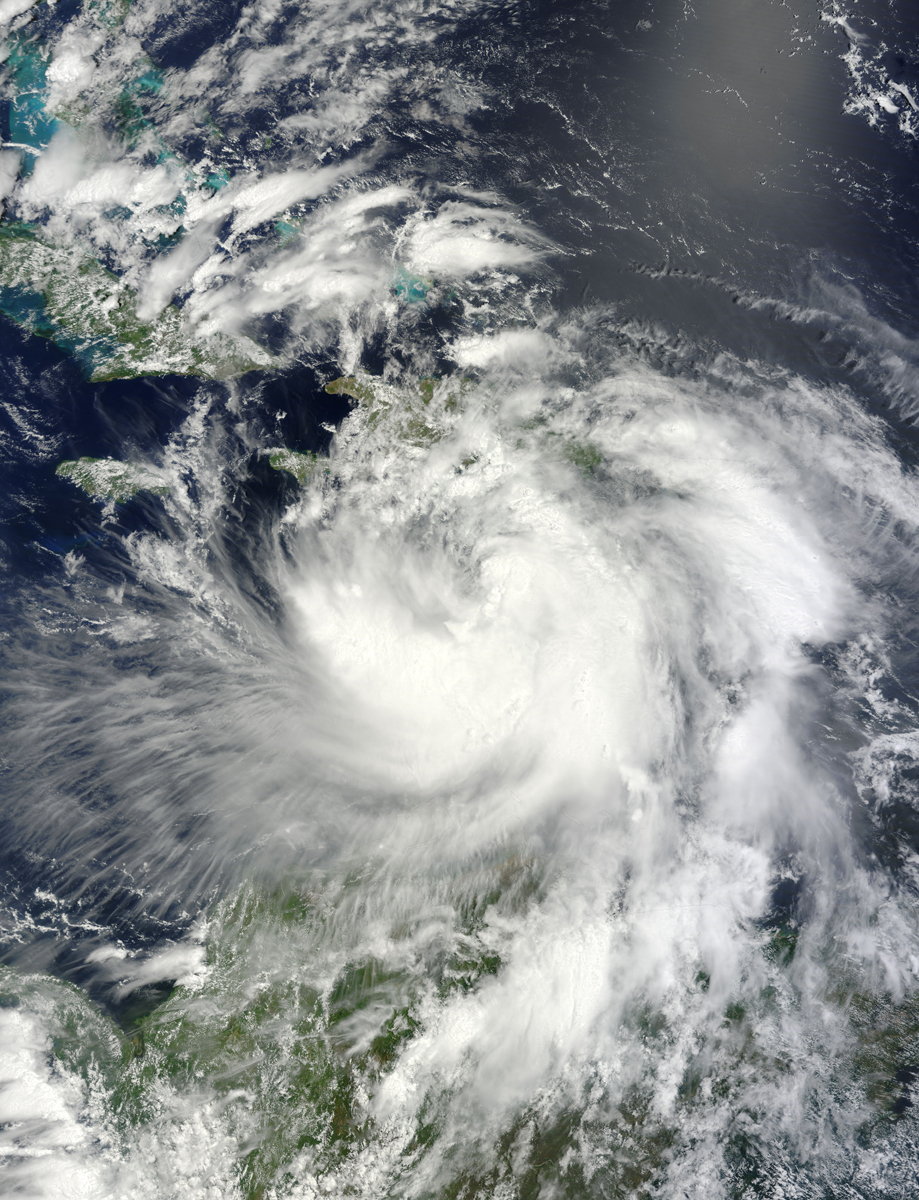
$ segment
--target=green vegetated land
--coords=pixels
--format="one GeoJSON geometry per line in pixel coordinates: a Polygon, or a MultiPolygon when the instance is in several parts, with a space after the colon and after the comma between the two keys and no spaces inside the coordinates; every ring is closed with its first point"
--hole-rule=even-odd
{"type": "Polygon", "coordinates": [[[137,317],[137,295],[116,276],[79,250],[48,245],[33,229],[19,225],[0,225],[0,309],[34,334],[50,339],[77,359],[92,382],[148,375],[182,374],[222,380],[275,364],[271,356],[250,339],[213,335],[202,339],[189,329],[178,308],[171,304],[151,323],[137,317]]]}
{"type": "MultiPolygon", "coordinates": [[[[39,225],[0,220],[0,310],[34,335],[47,338],[75,357],[91,381],[171,374],[190,375],[206,379],[228,379],[250,371],[276,369],[280,361],[249,337],[218,334],[201,336],[191,328],[176,305],[170,305],[151,322],[137,317],[137,294],[87,252],[73,246],[57,244],[39,225]]],[[[232,161],[219,162],[226,157],[225,136],[207,113],[201,119],[212,149],[198,166],[183,165],[160,137],[150,115],[162,98],[166,79],[150,60],[142,55],[122,85],[107,100],[110,120],[126,151],[145,149],[161,162],[172,161],[184,174],[184,187],[167,210],[175,231],[161,236],[153,248],[168,254],[186,236],[181,221],[187,207],[186,193],[215,194],[230,185],[232,161]]],[[[92,130],[93,113],[85,98],[53,111],[49,106],[48,46],[22,31],[9,39],[5,63],[13,95],[6,106],[10,144],[19,149],[21,177],[28,177],[58,131],[65,127],[83,141],[92,130]]],[[[83,13],[106,38],[120,26],[129,8],[128,0],[87,0],[83,13]]],[[[398,268],[391,289],[405,305],[426,306],[434,284],[398,268]]],[[[299,237],[300,221],[289,212],[275,219],[275,234],[280,247],[299,237]]],[[[128,220],[132,211],[121,207],[105,215],[128,220]]]]}
{"type": "Polygon", "coordinates": [[[320,461],[317,455],[309,452],[300,452],[285,448],[281,448],[268,453],[269,464],[274,470],[290,474],[302,485],[309,481],[316,472],[320,461]]]}
{"type": "MultiPolygon", "coordinates": [[[[443,381],[432,377],[425,377],[414,383],[395,385],[365,373],[334,379],[324,389],[328,394],[347,396],[357,402],[372,428],[382,417],[395,424],[395,435],[418,447],[428,446],[443,437],[444,427],[437,415],[458,413],[460,400],[475,386],[472,380],[463,378],[443,381]],[[432,404],[437,396],[441,404],[432,404]]],[[[321,465],[325,460],[311,452],[299,452],[286,447],[268,451],[268,462],[275,471],[290,473],[302,486],[321,473],[328,474],[330,467],[321,465]]]]}
{"type": "MultiPolygon", "coordinates": [[[[357,888],[367,888],[366,874],[331,885],[281,881],[271,886],[248,884],[210,910],[200,970],[184,981],[140,988],[123,1007],[119,1026],[103,1016],[76,986],[0,967],[0,1005],[17,1005],[40,1016],[53,1039],[53,1056],[63,1068],[84,1079],[111,1143],[131,1150],[143,1130],[165,1140],[188,1119],[190,1096],[206,1098],[209,1111],[220,1114],[220,1136],[233,1148],[222,1187],[246,1200],[288,1196],[306,1181],[337,1179],[342,1186],[380,1135],[369,1099],[445,1008],[469,1001],[500,978],[505,967],[501,927],[545,900],[547,882],[537,860],[510,853],[453,881],[437,894],[453,925],[436,955],[424,940],[415,945],[413,923],[395,924],[371,951],[356,951],[343,939],[357,888]]],[[[668,1118],[655,1111],[653,1071],[605,1097],[598,1076],[581,1101],[559,1108],[536,1099],[479,1143],[474,1136],[463,1149],[452,1142],[456,1085],[431,1081],[411,1129],[403,1130],[388,1169],[392,1186],[438,1157],[436,1200],[483,1200],[504,1193],[537,1197],[548,1187],[561,1198],[600,1193],[621,1200],[654,1193],[681,1142],[681,1121],[695,1110],[736,1109],[736,1126],[728,1139],[728,1166],[735,1173],[730,1195],[761,1194],[782,1151],[757,1141],[755,1111],[743,1120],[757,1088],[786,1087],[796,1067],[790,1054],[768,1054],[757,1032],[787,1001],[789,943],[774,938],[762,947],[770,985],[726,1004],[688,1060],[668,1118]],[[569,1149],[579,1142],[599,1148],[591,1168],[569,1149]]],[[[905,1076],[919,1064],[919,1003],[843,990],[833,1006],[849,1026],[849,1051],[830,1066],[842,1091],[861,1096],[865,1120],[859,1137],[868,1144],[908,1110],[905,1076]]],[[[647,1064],[665,1060],[675,1034],[665,1012],[638,997],[623,1015],[621,1036],[647,1064]]],[[[710,981],[701,969],[683,1001],[705,1007],[710,981]]]]}
{"type": "MultiPolygon", "coordinates": [[[[429,376],[393,384],[363,372],[333,380],[324,387],[328,393],[348,396],[357,402],[369,429],[385,429],[387,435],[420,449],[431,446],[442,438],[453,428],[465,409],[468,398],[478,387],[477,381],[465,376],[439,377],[429,376]]],[[[528,442],[541,453],[572,466],[585,478],[593,477],[603,465],[604,453],[596,444],[553,428],[553,421],[559,414],[548,409],[514,427],[513,433],[519,447],[528,442]]],[[[467,470],[479,461],[479,450],[471,446],[468,452],[461,452],[458,465],[467,470]]]]}
{"type": "Polygon", "coordinates": [[[59,476],[68,479],[91,496],[124,502],[140,491],[155,494],[166,494],[171,490],[161,477],[148,469],[106,458],[82,457],[76,460],[64,461],[57,466],[55,473],[59,476]]]}
{"type": "Polygon", "coordinates": [[[424,377],[414,382],[391,384],[380,378],[363,373],[336,379],[326,385],[325,390],[330,394],[345,395],[357,401],[364,411],[368,426],[372,428],[384,420],[402,440],[419,447],[425,447],[440,439],[445,431],[445,421],[460,413],[463,399],[476,385],[473,380],[463,377],[448,378],[424,377]]]}
{"type": "MultiPolygon", "coordinates": [[[[172,374],[191,375],[206,379],[225,379],[278,366],[277,360],[250,338],[217,334],[202,336],[191,328],[176,305],[168,305],[154,320],[144,321],[137,316],[137,293],[88,253],[72,245],[58,244],[38,225],[7,220],[0,224],[0,310],[35,335],[47,338],[75,357],[90,381],[172,374]]],[[[92,120],[88,106],[78,101],[61,111],[48,109],[48,47],[22,32],[11,39],[5,61],[14,94],[7,107],[11,143],[19,148],[21,176],[28,176],[54,136],[64,126],[79,137],[92,120]]],[[[112,122],[127,150],[143,144],[162,161],[175,158],[158,136],[145,110],[163,89],[164,77],[148,59],[142,59],[120,90],[110,98],[112,122]]],[[[128,10],[127,0],[98,3],[91,0],[84,12],[106,33],[117,28],[128,10]]],[[[216,192],[229,181],[226,169],[198,172],[185,168],[186,188],[216,192]]],[[[167,253],[185,234],[180,222],[187,203],[182,193],[169,208],[177,231],[159,247],[167,253]]]]}

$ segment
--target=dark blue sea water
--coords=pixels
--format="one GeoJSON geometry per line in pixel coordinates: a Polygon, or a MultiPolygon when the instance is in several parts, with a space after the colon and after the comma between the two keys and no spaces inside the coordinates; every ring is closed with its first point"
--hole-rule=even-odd
{"type": "Polygon", "coordinates": [[[344,1196],[503,1200],[651,1196],[675,1200],[910,1197],[919,1163],[919,779],[917,578],[919,365],[919,23],[906,3],[703,0],[558,3],[314,0],[300,5],[137,2],[34,5],[2,0],[4,145],[0,153],[0,551],[3,560],[0,736],[0,1189],[14,1196],[272,1200],[344,1196]]]}

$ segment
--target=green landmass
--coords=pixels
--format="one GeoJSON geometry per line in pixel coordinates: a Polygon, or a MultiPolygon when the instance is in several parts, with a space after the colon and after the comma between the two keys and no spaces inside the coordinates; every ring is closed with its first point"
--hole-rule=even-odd
{"type": "Polygon", "coordinates": [[[151,323],[138,319],[136,293],[92,258],[76,249],[53,246],[41,240],[31,228],[20,225],[4,225],[0,227],[0,309],[36,335],[48,338],[77,358],[91,382],[147,375],[193,375],[208,379],[228,379],[252,370],[271,368],[276,360],[249,339],[215,335],[203,339],[192,334],[177,307],[171,304],[151,323]]]}
{"type": "MultiPolygon", "coordinates": [[[[228,379],[253,370],[271,369],[278,361],[249,338],[218,334],[200,338],[191,330],[176,305],[170,305],[151,322],[137,317],[137,294],[91,256],[74,247],[57,245],[45,238],[40,227],[9,220],[0,225],[0,310],[35,335],[47,338],[75,357],[91,381],[172,374],[191,375],[206,379],[228,379]]],[[[6,63],[14,94],[7,109],[11,141],[21,147],[21,174],[26,177],[58,129],[66,123],[81,137],[93,114],[84,98],[54,112],[48,107],[48,48],[26,34],[12,39],[6,63]]],[[[145,55],[134,64],[136,73],[112,99],[111,120],[127,148],[144,142],[160,161],[176,158],[159,137],[145,111],[151,98],[162,92],[164,76],[145,55]]],[[[117,28],[127,12],[128,0],[92,0],[85,11],[107,29],[117,28]]],[[[209,172],[186,169],[186,185],[215,192],[228,184],[229,173],[218,166],[209,172]]],[[[157,248],[168,251],[186,232],[179,226],[175,234],[157,240],[157,248]]],[[[169,208],[178,223],[187,207],[184,195],[179,195],[169,208]]],[[[106,216],[130,218],[130,209],[117,208],[106,216]]]]}
{"type": "Polygon", "coordinates": [[[289,473],[301,484],[306,483],[313,475],[317,469],[319,460],[315,454],[295,451],[285,448],[269,452],[268,458],[270,466],[277,471],[289,473]]]}
{"type": "Polygon", "coordinates": [[[584,475],[590,475],[603,461],[603,454],[599,449],[589,442],[577,442],[570,439],[565,446],[563,453],[565,458],[584,475]]]}
{"type": "Polygon", "coordinates": [[[550,427],[554,414],[546,409],[522,422],[520,428],[527,433],[536,433],[539,442],[553,453],[577,468],[583,476],[588,477],[603,463],[604,457],[603,452],[591,442],[577,440],[550,427]]]}
{"type": "MultiPolygon", "coordinates": [[[[228,379],[252,370],[271,369],[277,361],[249,338],[218,335],[194,337],[174,304],[149,323],[137,318],[137,295],[95,259],[74,248],[55,245],[44,238],[39,227],[9,222],[0,225],[0,310],[35,335],[47,338],[77,359],[91,381],[169,374],[191,375],[207,379],[228,379]]],[[[89,125],[100,116],[83,96],[53,111],[49,106],[49,47],[27,33],[12,37],[5,61],[13,91],[7,110],[10,143],[20,147],[20,173],[25,178],[61,126],[69,126],[77,137],[87,137],[89,125]]],[[[144,54],[135,60],[132,76],[109,98],[111,123],[127,149],[145,148],[161,162],[178,159],[158,134],[148,114],[151,102],[162,93],[167,78],[144,54]]],[[[230,170],[209,160],[196,168],[184,167],[186,190],[217,193],[230,183],[230,170]]],[[[106,32],[118,29],[129,9],[129,0],[86,0],[84,14],[106,32]]],[[[392,286],[396,295],[407,305],[425,305],[435,283],[399,268],[392,286]]],[[[188,202],[182,193],[167,207],[176,229],[155,239],[154,248],[164,253],[181,241],[186,232],[181,223],[188,202]]],[[[298,237],[299,223],[283,213],[275,221],[281,246],[298,237]]],[[[224,133],[205,112],[201,123],[209,136],[224,140],[224,133]]],[[[105,215],[111,219],[130,219],[131,210],[120,205],[105,215]]],[[[413,431],[416,438],[430,437],[423,422],[413,431]]]]}
{"type": "Polygon", "coordinates": [[[376,395],[376,388],[382,385],[382,381],[375,381],[369,376],[360,376],[342,377],[327,383],[324,390],[328,393],[346,395],[365,404],[369,404],[373,402],[376,395]]]}
{"type": "Polygon", "coordinates": [[[156,494],[167,494],[171,489],[162,482],[161,478],[147,469],[108,458],[98,459],[90,457],[82,457],[76,460],[64,461],[57,466],[55,474],[68,479],[81,488],[90,496],[124,502],[140,491],[156,494]]]}
{"type": "MultiPolygon", "coordinates": [[[[429,446],[441,439],[454,425],[453,419],[462,412],[466,398],[477,386],[474,380],[463,376],[448,377],[424,376],[415,381],[392,384],[365,372],[334,379],[325,386],[326,393],[347,396],[356,401],[370,427],[384,425],[400,439],[420,448],[429,446]]],[[[605,460],[602,450],[592,442],[576,439],[551,427],[553,413],[542,412],[519,425],[524,433],[534,435],[535,445],[573,466],[585,478],[592,477],[605,460]]],[[[478,462],[479,454],[471,451],[458,460],[464,470],[478,462]]]]}
{"type": "MultiPolygon", "coordinates": [[[[172,1122],[180,1130],[198,1097],[221,1113],[222,1134],[236,1150],[213,1188],[249,1200],[332,1191],[338,1178],[349,1195],[361,1154],[375,1143],[382,1155],[393,1132],[376,1127],[370,1098],[439,1011],[488,986],[504,972],[502,927],[546,898],[547,879],[538,861],[521,854],[509,854],[460,875],[438,896],[453,913],[452,934],[430,958],[411,953],[413,921],[397,922],[369,948],[354,953],[347,930],[356,887],[367,887],[365,872],[335,883],[284,878],[270,885],[247,884],[209,910],[201,970],[192,977],[138,989],[113,1023],[74,985],[0,966],[0,1006],[17,1006],[39,1015],[52,1038],[51,1060],[84,1081],[113,1136],[129,1151],[149,1132],[167,1140],[172,1122]]],[[[764,1195],[771,1165],[750,1106],[757,1090],[792,1086],[796,1048],[775,1056],[762,1036],[794,999],[785,931],[762,944],[768,986],[725,999],[683,1065],[670,1114],[657,1111],[653,1073],[605,1093],[601,1077],[592,1081],[590,1094],[561,1108],[538,1098],[494,1130],[490,1148],[473,1145],[462,1155],[448,1142],[458,1095],[449,1080],[433,1081],[411,1129],[398,1134],[398,1173],[423,1173],[439,1158],[440,1188],[423,1194],[460,1200],[539,1195],[578,1196],[595,1193],[623,1199],[654,1194],[681,1143],[687,1118],[733,1107],[740,1118],[730,1128],[725,1149],[734,1195],[764,1195]],[[580,1138],[610,1149],[588,1181],[580,1157],[567,1153],[580,1138]]],[[[843,987],[825,1001],[849,1030],[848,1044],[828,1066],[831,1079],[867,1117],[858,1135],[864,1147],[883,1146],[891,1126],[909,1113],[911,1084],[919,1072],[919,1001],[843,987]]],[[[678,1030],[661,1004],[637,996],[622,1015],[623,1043],[638,1047],[648,1064],[669,1059],[678,1030]]],[[[704,1012],[711,979],[701,967],[683,1000],[704,1012]]]]}
{"type": "Polygon", "coordinates": [[[435,376],[422,377],[417,382],[394,385],[366,373],[331,380],[325,387],[326,393],[346,395],[357,401],[366,412],[368,424],[372,427],[384,419],[394,423],[399,437],[419,447],[427,446],[440,439],[446,431],[448,417],[460,411],[463,398],[476,386],[473,380],[463,377],[443,380],[435,376]]]}

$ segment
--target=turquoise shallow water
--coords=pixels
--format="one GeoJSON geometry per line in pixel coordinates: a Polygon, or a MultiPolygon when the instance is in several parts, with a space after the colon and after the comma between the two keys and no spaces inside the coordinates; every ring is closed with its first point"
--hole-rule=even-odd
{"type": "Polygon", "coordinates": [[[781,4],[334,3],[253,8],[145,3],[0,9],[7,65],[0,232],[3,680],[0,762],[0,1173],[11,1195],[164,1200],[406,1196],[445,1199],[907,1197],[918,1159],[914,1091],[919,1066],[915,646],[915,136],[910,14],[889,6],[792,13],[781,4]]]}

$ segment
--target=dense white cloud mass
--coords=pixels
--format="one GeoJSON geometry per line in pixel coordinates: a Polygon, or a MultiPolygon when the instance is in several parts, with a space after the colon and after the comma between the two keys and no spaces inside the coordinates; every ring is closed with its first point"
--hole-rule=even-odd
{"type": "MultiPolygon", "coordinates": [[[[472,71],[460,48],[472,29],[528,29],[523,7],[472,0],[374,5],[348,0],[239,7],[88,4],[33,46],[23,5],[4,0],[12,137],[0,155],[2,310],[77,356],[151,342],[143,370],[221,380],[136,394],[99,368],[84,421],[99,450],[43,421],[43,397],[70,411],[53,370],[21,364],[7,450],[27,447],[55,485],[84,488],[78,533],[33,539],[43,565],[5,642],[2,819],[24,880],[0,896],[9,961],[0,971],[0,1162],[18,1196],[112,1200],[645,1197],[674,1200],[893,1196],[918,1159],[912,1102],[919,977],[913,782],[918,747],[909,667],[919,490],[903,443],[916,412],[918,347],[844,270],[814,256],[787,287],[631,259],[603,250],[625,228],[633,246],[657,236],[671,172],[614,171],[597,136],[545,101],[532,163],[516,161],[519,117],[496,36],[472,71]],[[629,215],[579,177],[582,161],[612,188],[644,190],[629,215]],[[539,167],[551,137],[577,145],[577,171],[539,167]],[[298,404],[330,439],[281,443],[298,404]],[[476,122],[501,108],[511,132],[496,154],[476,122]],[[602,290],[615,273],[634,285],[613,300],[602,290]],[[682,318],[646,318],[648,296],[682,318]]],[[[817,24],[848,38],[854,112],[899,112],[908,135],[914,106],[906,84],[865,91],[867,44],[841,9],[817,24]]],[[[656,37],[656,13],[639,4],[626,31],[593,30],[645,68],[634,39],[656,37]]],[[[692,196],[701,224],[676,223],[688,258],[724,225],[692,196]]],[[[568,69],[564,53],[527,41],[526,77],[568,69]]]]}

